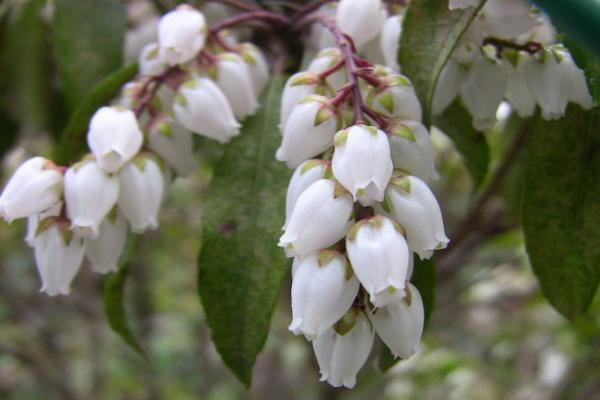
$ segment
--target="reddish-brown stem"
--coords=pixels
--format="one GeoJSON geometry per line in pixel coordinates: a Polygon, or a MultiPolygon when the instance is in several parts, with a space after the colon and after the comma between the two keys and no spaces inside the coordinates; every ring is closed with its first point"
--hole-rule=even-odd
{"type": "Polygon", "coordinates": [[[351,85],[347,84],[340,88],[337,93],[336,96],[331,99],[331,104],[336,107],[337,107],[344,102],[353,91],[353,87],[351,85]]]}
{"type": "Polygon", "coordinates": [[[277,13],[265,11],[252,11],[227,18],[210,28],[209,32],[209,36],[212,37],[216,36],[219,32],[230,27],[250,21],[264,21],[277,23],[286,26],[290,25],[290,19],[283,15],[277,13]]]}
{"type": "Polygon", "coordinates": [[[242,0],[207,0],[210,2],[215,2],[224,4],[246,11],[259,11],[261,8],[257,5],[251,2],[242,0]]]}
{"type": "Polygon", "coordinates": [[[230,52],[236,52],[236,49],[233,48],[228,44],[223,39],[220,34],[216,34],[211,37],[211,38],[215,43],[223,49],[230,52]]]}
{"type": "Polygon", "coordinates": [[[381,83],[380,79],[375,76],[368,70],[362,69],[358,69],[355,74],[359,77],[366,81],[368,83],[373,86],[379,86],[381,83]]]}
{"type": "Polygon", "coordinates": [[[318,74],[320,79],[324,79],[326,78],[337,71],[342,68],[345,64],[343,60],[342,60],[331,67],[322,71],[318,74]]]}
{"type": "Polygon", "coordinates": [[[524,44],[519,44],[515,43],[505,40],[493,37],[489,37],[483,41],[483,45],[491,44],[495,47],[498,55],[500,55],[501,51],[506,48],[526,52],[530,54],[534,54],[543,49],[544,47],[541,43],[530,41],[524,44]]]}
{"type": "Polygon", "coordinates": [[[138,104],[133,111],[136,117],[139,118],[148,107],[153,98],[158,91],[162,83],[166,80],[168,75],[173,71],[177,70],[177,67],[172,67],[160,75],[152,77],[145,82],[140,92],[140,99],[138,104]]]}
{"type": "Polygon", "coordinates": [[[363,108],[364,113],[369,117],[376,123],[378,124],[380,128],[384,129],[388,126],[388,121],[386,117],[377,113],[377,112],[365,105],[363,108]]]}

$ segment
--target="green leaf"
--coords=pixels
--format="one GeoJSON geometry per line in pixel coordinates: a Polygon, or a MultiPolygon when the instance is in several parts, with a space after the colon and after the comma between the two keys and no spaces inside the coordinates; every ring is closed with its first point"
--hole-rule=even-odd
{"type": "Polygon", "coordinates": [[[289,269],[282,250],[277,247],[277,241],[283,224],[285,191],[290,174],[284,164],[275,160],[275,152],[281,138],[278,132],[279,104],[283,86],[283,79],[279,77],[272,80],[262,100],[260,111],[245,122],[241,135],[233,140],[216,166],[213,179],[204,206],[203,244],[198,263],[199,273],[198,284],[199,292],[216,347],[225,363],[240,380],[249,387],[252,379],[252,367],[268,336],[270,320],[283,280],[289,269]]]}
{"type": "Polygon", "coordinates": [[[109,324],[115,333],[117,333],[130,347],[146,359],[146,353],[133,334],[128,324],[124,306],[124,298],[125,284],[128,272],[128,265],[124,264],[117,272],[110,274],[106,280],[104,287],[104,308],[109,324]]]}
{"type": "Polygon", "coordinates": [[[479,7],[471,7],[464,10],[449,11],[447,0],[411,0],[407,9],[403,22],[403,29],[400,42],[398,60],[402,68],[402,73],[408,76],[412,82],[423,107],[423,121],[426,126],[431,125],[431,111],[434,92],[438,78],[442,69],[462,35],[486,0],[481,0],[479,7]]]}
{"type": "Polygon", "coordinates": [[[83,100],[72,114],[66,127],[62,133],[60,143],[56,150],[54,160],[61,165],[66,165],[78,159],[81,155],[85,153],[87,148],[85,136],[88,128],[89,121],[97,109],[106,104],[119,92],[122,86],[136,75],[137,71],[137,64],[134,63],[124,67],[114,73],[95,86],[83,100]]]}
{"type": "Polygon", "coordinates": [[[446,134],[453,141],[464,160],[467,168],[473,180],[473,189],[478,188],[485,178],[487,174],[489,162],[489,150],[484,134],[472,128],[472,117],[459,100],[457,100],[447,108],[444,113],[434,118],[434,124],[446,134]]]}
{"type": "Polygon", "coordinates": [[[108,75],[120,67],[122,63],[123,41],[127,26],[126,6],[117,0],[55,0],[54,23],[53,27],[56,57],[64,88],[68,109],[73,110],[95,85],[108,75]]]}
{"type": "MultiPolygon", "coordinates": [[[[600,278],[600,107],[596,106],[592,111],[586,111],[575,105],[570,105],[564,118],[547,122],[537,115],[526,149],[526,173],[522,217],[527,251],[533,270],[540,282],[543,294],[554,307],[567,318],[575,319],[587,310],[596,292],[600,278]]],[[[597,102],[600,92],[600,63],[590,55],[585,55],[578,49],[575,53],[578,64],[585,68],[589,86],[597,102]]]]}
{"type": "Polygon", "coordinates": [[[18,135],[18,130],[19,128],[16,122],[11,119],[9,115],[7,115],[0,107],[0,161],[6,153],[15,143],[18,135]]]}
{"type": "MultiPolygon", "coordinates": [[[[413,275],[410,282],[419,290],[423,300],[425,316],[425,328],[426,328],[434,308],[435,300],[435,292],[436,278],[435,265],[433,259],[426,260],[422,260],[415,258],[415,263],[413,275]]],[[[380,370],[384,372],[393,367],[398,362],[402,359],[395,359],[389,348],[385,345],[383,345],[380,353],[378,365],[380,370]]]]}

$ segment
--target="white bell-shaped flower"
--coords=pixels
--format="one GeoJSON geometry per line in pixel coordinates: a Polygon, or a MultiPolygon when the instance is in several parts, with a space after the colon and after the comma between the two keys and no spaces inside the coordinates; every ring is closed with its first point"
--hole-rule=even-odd
{"type": "Polygon", "coordinates": [[[269,70],[269,65],[266,57],[262,51],[258,47],[251,43],[244,43],[239,46],[240,54],[247,66],[255,96],[259,96],[270,79],[269,70]]]}
{"type": "Polygon", "coordinates": [[[40,222],[47,218],[52,217],[59,216],[62,210],[63,206],[63,202],[59,202],[47,210],[40,213],[29,216],[27,220],[27,226],[26,235],[24,239],[28,246],[33,247],[36,234],[40,222]]]}
{"type": "Polygon", "coordinates": [[[438,79],[434,94],[432,108],[432,113],[435,115],[439,115],[444,112],[447,107],[452,103],[460,92],[460,88],[466,77],[466,70],[456,61],[452,58],[450,58],[443,68],[438,79]]]}
{"type": "Polygon", "coordinates": [[[524,52],[516,52],[513,60],[504,64],[508,74],[508,84],[505,96],[520,118],[524,118],[532,116],[535,111],[536,102],[534,97],[527,85],[523,72],[524,65],[533,61],[530,55],[524,52]]]}
{"type": "Polygon", "coordinates": [[[153,122],[148,129],[148,140],[149,148],[157,154],[181,176],[186,176],[196,169],[197,163],[193,151],[193,142],[192,133],[177,123],[174,119],[167,115],[163,115],[153,122]]]}
{"type": "Polygon", "coordinates": [[[293,332],[301,332],[310,339],[320,336],[345,314],[353,304],[359,289],[359,283],[347,261],[346,257],[337,251],[325,250],[305,256],[300,262],[293,277],[291,293],[292,313],[293,318],[289,328],[293,332]]]}
{"type": "Polygon", "coordinates": [[[480,2],[480,0],[449,0],[449,9],[453,10],[458,9],[463,9],[477,6],[480,2]]]}
{"type": "Polygon", "coordinates": [[[168,66],[163,59],[159,58],[159,47],[158,43],[152,43],[145,45],[140,54],[138,62],[140,75],[145,76],[156,76],[161,74],[167,70],[168,66]]]}
{"type": "Polygon", "coordinates": [[[361,220],[350,229],[347,236],[346,245],[347,252],[354,271],[362,285],[370,295],[371,302],[380,308],[388,303],[382,299],[388,299],[388,296],[377,297],[385,291],[404,291],[408,275],[409,261],[409,251],[408,246],[399,226],[389,218],[377,215],[369,219],[361,220]]]}
{"type": "Polygon", "coordinates": [[[64,194],[66,205],[67,215],[71,222],[71,228],[83,237],[97,237],[99,226],[116,203],[119,195],[119,181],[117,176],[107,174],[100,168],[95,160],[85,159],[67,170],[64,181],[64,194]]]}
{"type": "Polygon", "coordinates": [[[329,162],[322,160],[313,159],[304,162],[297,167],[292,177],[288,186],[286,200],[286,221],[283,230],[286,227],[297,200],[300,195],[313,183],[320,179],[323,179],[329,169],[329,162]]]}
{"type": "Polygon", "coordinates": [[[205,19],[202,13],[191,7],[186,5],[181,5],[174,10],[164,15],[159,22],[158,31],[158,40],[160,47],[160,57],[171,66],[185,63],[192,60],[204,46],[206,38],[207,30],[205,19]]]}
{"type": "Polygon", "coordinates": [[[53,296],[60,294],[69,295],[71,288],[71,283],[78,271],[82,263],[85,249],[84,244],[84,240],[69,230],[69,224],[67,220],[51,217],[41,222],[38,228],[34,241],[34,250],[35,260],[42,283],[41,291],[53,296]]]}
{"type": "Polygon", "coordinates": [[[338,132],[335,136],[335,149],[332,160],[332,168],[334,176],[349,192],[366,207],[383,200],[385,190],[393,171],[393,165],[388,138],[384,132],[372,126],[360,125],[354,125],[347,129],[338,132]]]}
{"type": "Polygon", "coordinates": [[[335,325],[313,341],[313,348],[319,367],[322,381],[326,381],[334,387],[342,387],[353,388],[356,383],[356,376],[366,361],[372,348],[374,339],[374,331],[370,323],[362,313],[353,308],[335,325]]]}
{"type": "Polygon", "coordinates": [[[352,196],[344,190],[341,186],[332,180],[320,179],[313,183],[299,196],[289,219],[284,233],[280,238],[278,246],[284,248],[288,257],[305,256],[313,252],[333,245],[344,237],[349,226],[353,208],[352,196]]]}
{"type": "Polygon", "coordinates": [[[239,135],[240,124],[236,121],[231,107],[225,96],[219,87],[211,79],[195,76],[179,87],[173,106],[173,111],[178,122],[185,128],[193,132],[216,140],[222,143],[226,143],[233,137],[239,135]]]}
{"type": "Polygon", "coordinates": [[[470,112],[473,118],[473,127],[478,130],[482,130],[492,128],[496,122],[496,115],[498,107],[504,98],[508,83],[508,75],[500,60],[488,57],[482,57],[475,62],[468,73],[468,77],[461,89],[461,97],[467,110],[470,112]]]}
{"type": "Polygon", "coordinates": [[[241,56],[235,53],[224,53],[217,56],[216,67],[216,81],[217,85],[223,92],[230,105],[235,117],[240,121],[255,113],[259,105],[257,99],[248,68],[241,56]]]}
{"type": "Polygon", "coordinates": [[[365,44],[377,36],[380,32],[383,24],[387,15],[383,2],[380,0],[341,0],[338,4],[336,16],[336,20],[338,25],[343,32],[351,36],[357,48],[361,48],[365,44]]]}
{"type": "Polygon", "coordinates": [[[539,17],[540,13],[533,10],[529,2],[525,0],[488,0],[480,12],[478,17],[484,29],[490,36],[503,39],[512,39],[516,38],[520,35],[530,32],[537,26],[541,24],[539,17]]]}
{"type": "Polygon", "coordinates": [[[283,134],[281,145],[276,153],[277,160],[286,162],[290,168],[294,168],[304,161],[318,155],[333,146],[333,138],[338,126],[338,119],[337,112],[328,99],[322,96],[315,96],[310,96],[299,103],[293,110],[286,123],[283,134]]]}
{"type": "Polygon", "coordinates": [[[318,76],[313,72],[308,72],[299,72],[291,76],[286,82],[281,98],[280,121],[279,127],[283,133],[287,121],[293,109],[303,100],[307,97],[316,93],[319,80],[318,76]]]}
{"type": "Polygon", "coordinates": [[[426,127],[419,122],[414,121],[393,119],[389,121],[388,129],[392,160],[395,169],[401,169],[428,182],[438,179],[435,162],[435,151],[429,134],[426,127]]]}
{"type": "Polygon", "coordinates": [[[95,112],[91,119],[87,136],[87,142],[99,165],[105,172],[110,173],[117,172],[125,163],[129,161],[140,151],[143,140],[143,136],[134,113],[130,110],[125,109],[118,107],[102,107],[95,112]]]}
{"type": "Polygon", "coordinates": [[[371,107],[376,111],[381,113],[388,117],[393,117],[421,122],[422,112],[421,106],[411,82],[404,75],[391,74],[381,78],[383,84],[379,87],[373,88],[368,92],[366,99],[367,105],[371,107]]]}
{"type": "MultiPolygon", "coordinates": [[[[332,47],[334,48],[327,48],[320,51],[307,67],[307,71],[313,72],[317,74],[336,66],[340,62],[342,61],[342,56],[341,52],[338,48],[332,47]]],[[[347,74],[345,68],[342,67],[327,77],[326,80],[331,87],[336,90],[342,87],[347,81],[347,74]]]]}
{"type": "MultiPolygon", "coordinates": [[[[335,37],[333,35],[327,28],[320,23],[313,23],[306,41],[307,49],[316,53],[322,49],[329,48],[336,45],[335,37]]],[[[318,13],[334,19],[337,11],[337,2],[329,2],[320,6],[317,11],[318,13]]]]}
{"type": "Polygon", "coordinates": [[[533,61],[526,64],[523,71],[528,87],[541,108],[543,118],[549,120],[560,118],[565,112],[569,101],[575,102],[585,109],[591,108],[593,102],[589,92],[583,71],[576,66],[570,54],[564,47],[557,45],[538,53],[533,61]]]}
{"type": "Polygon", "coordinates": [[[123,216],[114,209],[99,227],[99,236],[94,239],[86,239],[85,248],[85,255],[90,262],[93,270],[99,273],[105,273],[117,271],[118,267],[118,263],[125,247],[127,235],[127,225],[123,216]]]}
{"type": "Polygon", "coordinates": [[[408,176],[399,174],[391,179],[386,192],[384,207],[399,224],[405,229],[409,248],[419,255],[421,259],[430,258],[434,250],[445,248],[449,240],[445,234],[441,210],[435,197],[425,182],[414,176],[408,176]]]}
{"type": "Polygon", "coordinates": [[[156,229],[158,226],[158,215],[162,200],[164,189],[164,179],[162,171],[157,162],[151,157],[144,154],[140,154],[131,162],[125,165],[119,174],[120,188],[118,203],[119,208],[122,212],[131,226],[134,232],[142,232],[148,229],[156,229]]]}
{"type": "Polygon", "coordinates": [[[63,191],[63,173],[50,161],[41,157],[35,157],[28,160],[18,167],[7,183],[0,197],[0,217],[9,222],[15,219],[31,216],[47,210],[54,206],[60,201],[63,191]]]}
{"type": "Polygon", "coordinates": [[[419,351],[424,322],[424,308],[422,298],[417,288],[409,283],[406,290],[406,295],[398,301],[381,308],[378,308],[370,313],[369,317],[376,332],[391,351],[394,356],[406,359],[410,357],[419,351]]]}
{"type": "Polygon", "coordinates": [[[384,60],[386,66],[395,71],[399,71],[399,67],[397,57],[402,29],[403,15],[395,15],[386,19],[386,20],[383,26],[380,38],[380,46],[384,60]]]}

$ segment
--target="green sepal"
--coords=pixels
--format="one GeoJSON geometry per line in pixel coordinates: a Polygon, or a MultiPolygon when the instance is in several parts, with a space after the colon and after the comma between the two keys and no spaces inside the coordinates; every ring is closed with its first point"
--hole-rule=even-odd
{"type": "Polygon", "coordinates": [[[304,72],[295,77],[290,83],[290,87],[304,85],[314,85],[319,83],[319,79],[317,75],[315,73],[311,72],[304,72]]]}
{"type": "Polygon", "coordinates": [[[328,164],[327,162],[322,160],[316,159],[312,159],[307,161],[303,164],[303,165],[300,171],[300,172],[301,177],[303,175],[307,172],[314,168],[328,164]]]}
{"type": "Polygon", "coordinates": [[[387,111],[390,113],[393,113],[395,109],[395,103],[393,94],[389,91],[382,93],[378,98],[378,101],[381,106],[387,111]]]}
{"type": "Polygon", "coordinates": [[[401,190],[406,193],[409,194],[411,191],[411,184],[408,176],[395,176],[397,177],[392,177],[389,184],[393,186],[396,191],[401,190]]]}
{"type": "Polygon", "coordinates": [[[401,122],[397,122],[390,125],[388,129],[389,133],[397,137],[403,138],[412,142],[416,142],[416,137],[413,132],[411,128],[401,122]]]}
{"type": "Polygon", "coordinates": [[[346,143],[349,132],[349,128],[347,128],[337,132],[334,136],[334,146],[340,146],[345,144],[346,143]]]}
{"type": "Polygon", "coordinates": [[[348,195],[349,193],[344,186],[339,183],[340,182],[335,181],[334,186],[334,198],[336,199],[343,196],[348,195]]]}
{"type": "Polygon", "coordinates": [[[318,252],[317,258],[318,262],[318,266],[321,268],[326,266],[330,264],[335,257],[341,256],[339,252],[335,250],[323,250],[318,252]]]}
{"type": "Polygon", "coordinates": [[[352,307],[344,316],[333,325],[335,332],[341,336],[343,336],[352,330],[356,323],[358,316],[358,311],[356,308],[352,307]]]}
{"type": "Polygon", "coordinates": [[[314,127],[316,127],[322,124],[335,117],[335,112],[331,109],[325,104],[320,107],[315,116],[314,123],[313,122],[314,127]]]}

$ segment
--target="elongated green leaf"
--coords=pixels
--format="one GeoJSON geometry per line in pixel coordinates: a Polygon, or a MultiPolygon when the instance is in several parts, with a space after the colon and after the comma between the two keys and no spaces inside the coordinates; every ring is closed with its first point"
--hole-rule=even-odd
{"type": "Polygon", "coordinates": [[[18,133],[18,126],[0,107],[0,161],[7,151],[13,146],[16,141],[18,133]]]}
{"type": "Polygon", "coordinates": [[[251,386],[253,365],[267,338],[271,316],[283,279],[288,272],[287,262],[277,242],[283,224],[285,191],[290,173],[282,163],[276,161],[274,155],[280,139],[278,128],[279,103],[283,85],[282,78],[274,78],[263,97],[259,113],[245,122],[241,135],[233,140],[216,166],[213,180],[204,205],[203,245],[198,262],[199,272],[198,284],[199,292],[216,347],[225,363],[245,385],[251,386]]]}
{"type": "Polygon", "coordinates": [[[403,73],[411,79],[424,109],[423,120],[427,127],[431,122],[431,108],[434,91],[440,73],[460,38],[475,16],[480,7],[484,4],[486,0],[481,0],[479,7],[471,7],[464,10],[454,11],[448,10],[448,0],[411,0],[405,14],[398,58],[403,73]]]}
{"type": "Polygon", "coordinates": [[[443,114],[434,118],[434,124],[450,137],[463,157],[466,166],[473,180],[473,188],[478,188],[486,176],[488,170],[489,160],[489,150],[484,134],[472,128],[472,117],[460,102],[457,99],[453,104],[449,106],[443,114]]]}
{"type": "MultiPolygon", "coordinates": [[[[415,259],[415,265],[413,275],[411,279],[412,284],[419,290],[423,300],[425,315],[425,329],[427,325],[434,308],[436,279],[435,266],[433,259],[425,260],[415,259]]],[[[378,366],[381,371],[384,372],[388,370],[402,359],[395,359],[389,348],[383,344],[380,355],[378,366]]]]}
{"type": "Polygon", "coordinates": [[[96,110],[110,101],[119,91],[124,83],[132,79],[137,72],[137,64],[132,64],[122,68],[106,78],[94,87],[91,91],[81,102],[77,108],[72,114],[67,125],[62,134],[60,144],[56,150],[55,161],[61,164],[65,165],[78,159],[86,150],[86,141],[85,136],[88,127],[89,121],[96,110]]]}
{"type": "Polygon", "coordinates": [[[586,111],[574,105],[570,105],[564,118],[554,121],[545,121],[538,115],[526,148],[526,175],[522,216],[526,245],[532,267],[540,282],[543,293],[550,303],[567,318],[574,319],[586,311],[592,300],[600,281],[600,154],[600,108],[597,103],[600,98],[600,64],[592,56],[582,54],[578,49],[576,53],[579,65],[585,67],[589,86],[596,100],[596,107],[591,111],[586,111]]]}
{"type": "Polygon", "coordinates": [[[68,108],[72,111],[95,85],[108,75],[120,67],[122,63],[123,41],[126,30],[127,18],[125,5],[115,0],[55,0],[54,25],[54,38],[57,62],[62,79],[68,108]]]}
{"type": "Polygon", "coordinates": [[[105,314],[112,329],[134,350],[143,357],[146,357],[144,350],[138,342],[131,330],[128,324],[124,306],[124,294],[126,279],[128,275],[128,265],[124,264],[117,272],[110,274],[105,283],[104,290],[104,304],[105,314]]]}

